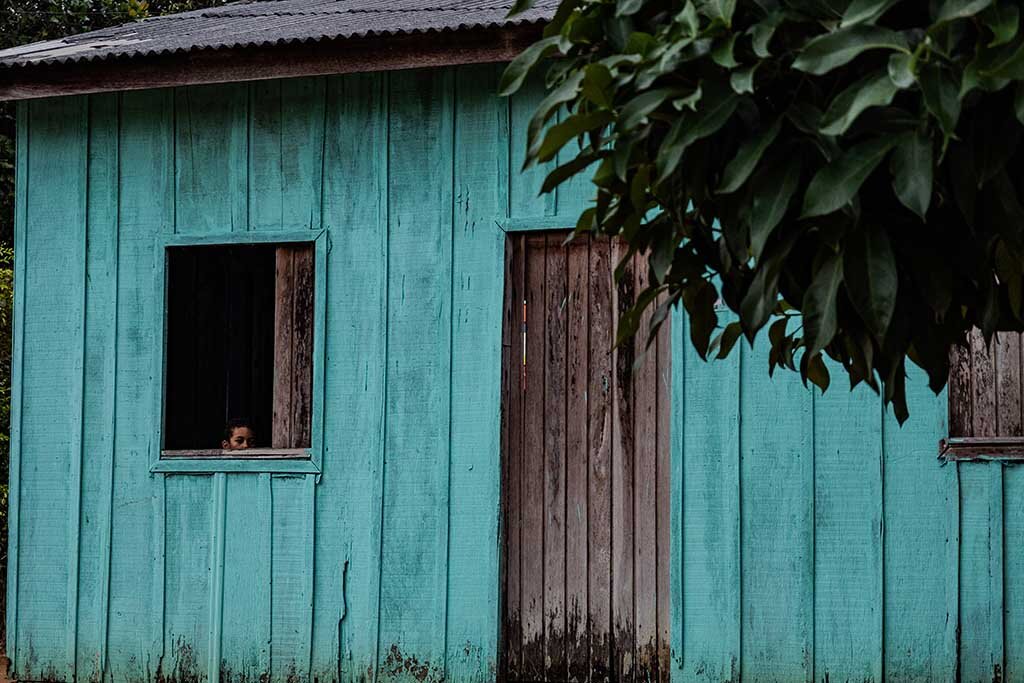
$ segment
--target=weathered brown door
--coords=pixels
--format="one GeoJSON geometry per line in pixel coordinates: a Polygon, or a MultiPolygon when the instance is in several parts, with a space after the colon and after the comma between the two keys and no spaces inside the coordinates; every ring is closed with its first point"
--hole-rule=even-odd
{"type": "Polygon", "coordinates": [[[633,366],[644,345],[640,342],[612,351],[615,320],[647,282],[646,264],[635,258],[617,286],[612,274],[622,254],[618,244],[605,239],[578,238],[565,246],[566,232],[513,235],[508,240],[506,263],[503,428],[504,489],[503,674],[510,681],[643,681],[668,679],[669,625],[669,324],[664,325],[657,341],[649,347],[643,363],[633,366]]]}

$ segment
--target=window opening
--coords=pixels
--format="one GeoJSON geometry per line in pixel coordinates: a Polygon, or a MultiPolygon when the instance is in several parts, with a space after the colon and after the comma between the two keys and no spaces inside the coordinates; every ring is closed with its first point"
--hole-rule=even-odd
{"type": "Polygon", "coordinates": [[[306,457],[311,444],[314,257],[313,243],[169,247],[167,257],[167,315],[163,445],[165,457],[221,456],[242,457],[306,457]]]}

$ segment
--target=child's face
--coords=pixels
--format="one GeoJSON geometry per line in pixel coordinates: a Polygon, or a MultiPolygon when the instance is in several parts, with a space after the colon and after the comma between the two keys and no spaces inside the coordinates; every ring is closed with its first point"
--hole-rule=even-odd
{"type": "Polygon", "coordinates": [[[250,428],[244,427],[236,427],[232,430],[230,439],[222,442],[222,449],[227,450],[237,450],[246,449],[254,447],[255,436],[250,428]]]}

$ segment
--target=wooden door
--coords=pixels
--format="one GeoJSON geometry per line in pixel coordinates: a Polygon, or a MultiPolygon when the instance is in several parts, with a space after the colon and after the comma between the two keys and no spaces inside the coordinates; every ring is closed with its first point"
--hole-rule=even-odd
{"type": "Polygon", "coordinates": [[[643,681],[668,679],[669,627],[669,324],[665,324],[641,363],[633,364],[644,347],[640,341],[613,351],[615,321],[647,283],[646,261],[634,258],[616,286],[612,274],[624,251],[618,242],[584,236],[564,245],[567,232],[512,235],[507,245],[503,379],[504,549],[503,596],[503,677],[511,681],[643,681]]]}

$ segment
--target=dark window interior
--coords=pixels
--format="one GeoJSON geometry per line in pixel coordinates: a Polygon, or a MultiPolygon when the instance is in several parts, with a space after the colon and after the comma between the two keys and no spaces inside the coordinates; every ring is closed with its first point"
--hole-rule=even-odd
{"type": "Polygon", "coordinates": [[[219,450],[225,422],[234,419],[248,420],[256,432],[257,448],[304,448],[309,446],[311,393],[313,250],[310,243],[278,245],[175,247],[168,250],[164,450],[219,450]]]}

